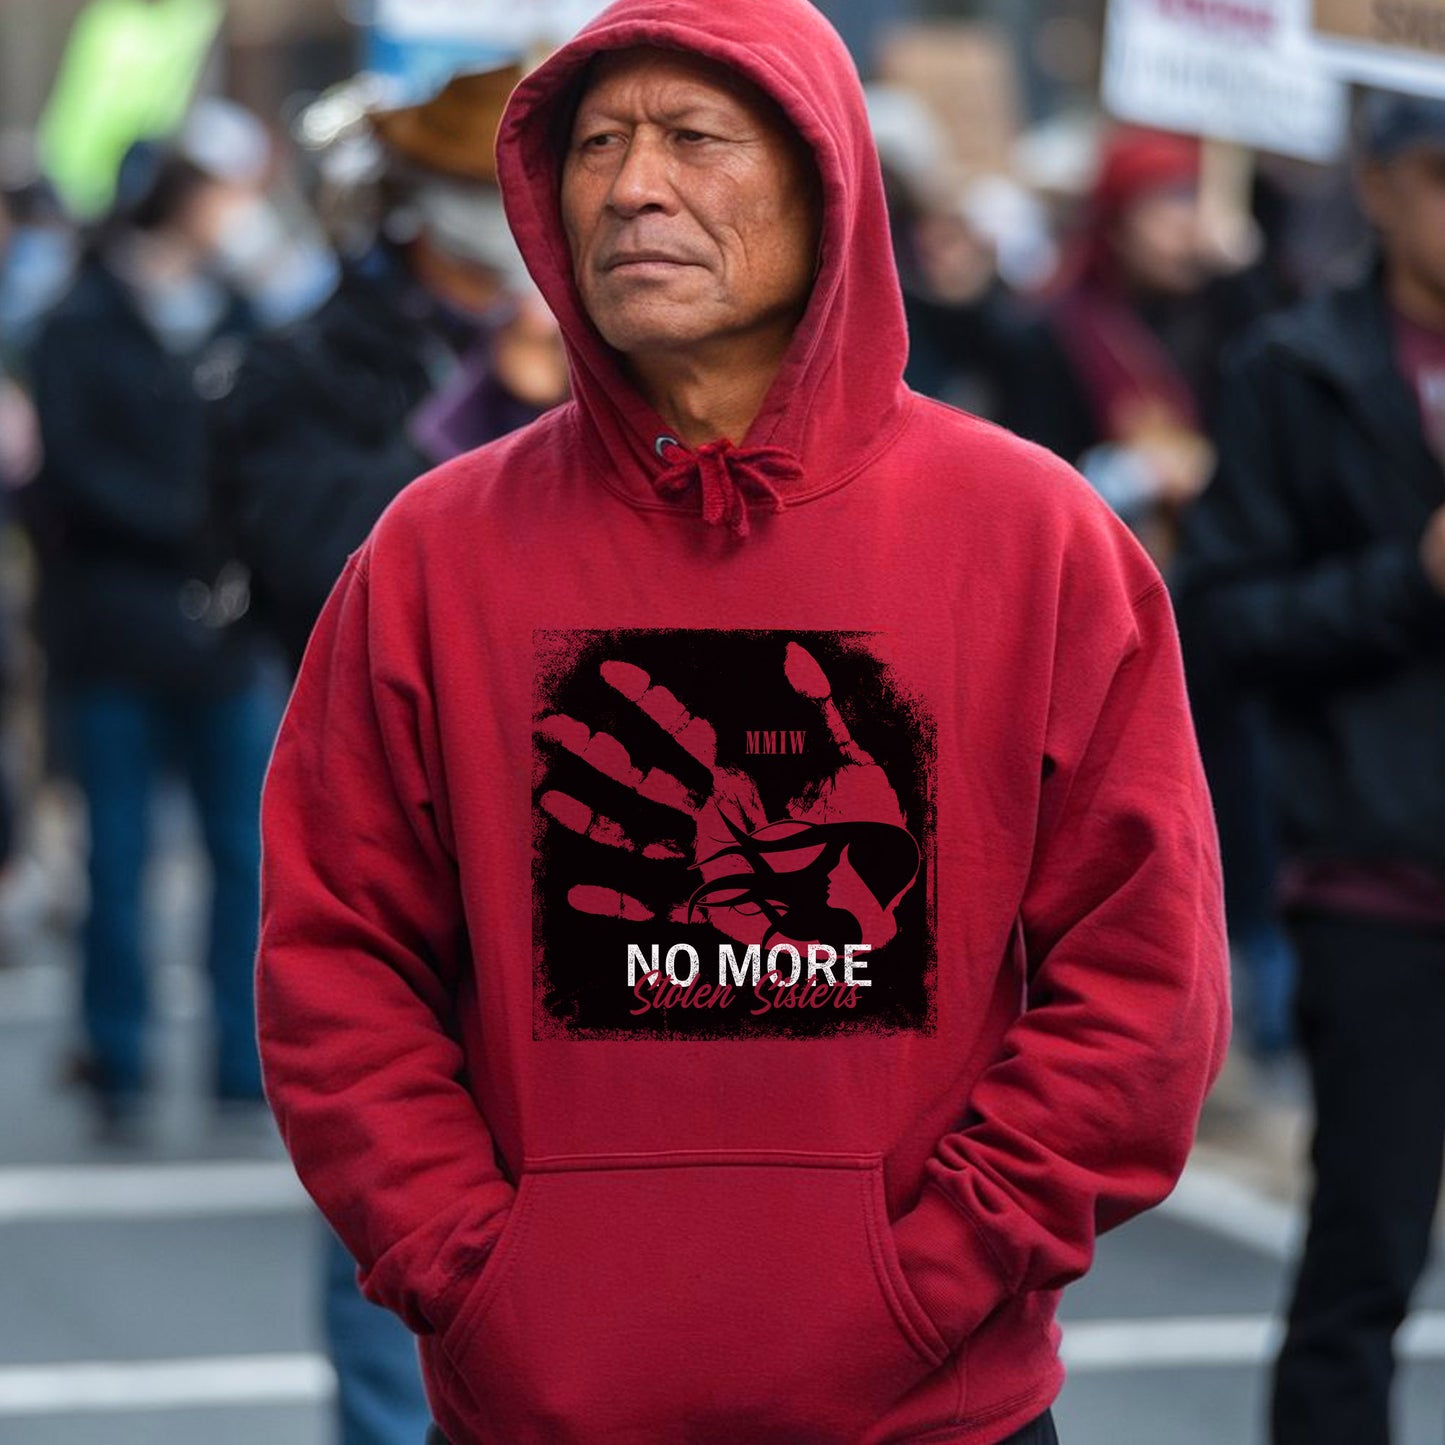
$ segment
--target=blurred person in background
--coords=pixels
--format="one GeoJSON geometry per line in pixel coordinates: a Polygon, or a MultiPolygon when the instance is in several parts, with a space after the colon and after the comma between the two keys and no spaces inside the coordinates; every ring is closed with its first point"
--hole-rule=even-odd
{"type": "Polygon", "coordinates": [[[568,375],[559,332],[526,277],[502,212],[492,152],[500,111],[522,71],[512,67],[455,76],[432,100],[408,108],[368,111],[363,120],[371,161],[351,162],[353,194],[340,210],[364,244],[346,260],[336,292],[317,312],[285,332],[256,340],[212,415],[216,479],[235,544],[252,569],[259,609],[298,666],[312,626],[347,557],[395,495],[426,468],[525,424],[566,396],[568,375]]]}
{"type": "Polygon", "coordinates": [[[1204,423],[1206,379],[1219,342],[1207,310],[1199,305],[1208,276],[1199,227],[1200,144],[1186,137],[1121,128],[1107,139],[1082,226],[1032,338],[1025,386],[1012,396],[1005,420],[1012,428],[1074,462],[1162,565],[1168,561],[1177,511],[1203,488],[1214,458],[1204,423]]]}
{"type": "Polygon", "coordinates": [[[224,225],[216,226],[211,242],[210,266],[245,300],[260,331],[286,325],[311,312],[333,292],[339,276],[335,257],[310,212],[291,194],[281,153],[266,126],[247,108],[220,97],[204,97],[191,108],[176,142],[184,154],[223,188],[215,204],[224,215],[224,225]]]}
{"type": "MultiPolygon", "coordinates": [[[[12,495],[31,481],[38,466],[40,454],[39,431],[34,409],[21,379],[23,351],[22,328],[15,310],[7,304],[10,277],[24,267],[25,229],[24,196],[0,174],[0,543],[7,542],[12,513],[12,495]]],[[[16,852],[17,823],[9,754],[8,715],[14,677],[14,620],[10,614],[10,577],[0,578],[0,730],[0,921],[10,890],[9,866],[16,852]]],[[[0,948],[0,967],[8,961],[0,948]]]]}
{"type": "Polygon", "coordinates": [[[23,534],[27,507],[42,457],[39,426],[30,394],[29,357],[40,321],[71,284],[79,251],[79,240],[48,181],[38,173],[33,135],[19,130],[0,133],[0,677],[4,677],[0,732],[0,789],[5,793],[5,867],[0,872],[0,964],[30,944],[39,929],[52,927],[66,936],[77,927],[84,908],[78,856],[60,863],[46,842],[57,835],[44,822],[42,735],[47,719],[42,703],[43,670],[30,621],[35,585],[34,555],[23,534]]]}
{"type": "MultiPolygon", "coordinates": [[[[873,85],[866,90],[870,126],[879,149],[892,239],[909,331],[909,356],[904,379],[917,391],[982,416],[997,417],[1019,381],[1017,370],[1023,358],[1024,315],[1001,271],[1001,248],[1009,257],[1018,254],[1019,242],[1005,248],[975,220],[966,201],[971,189],[953,182],[943,131],[925,103],[910,92],[893,86],[873,85]]],[[[1030,218],[1042,229],[1041,209],[1030,217],[1015,215],[1010,238],[1028,231],[1030,218]]],[[[971,191],[982,199],[987,188],[977,184],[971,191]]]]}
{"type": "MultiPolygon", "coordinates": [[[[344,563],[394,496],[425,469],[526,424],[567,395],[566,361],[557,324],[528,282],[501,210],[492,151],[502,108],[522,71],[512,67],[456,76],[429,102],[393,111],[362,107],[360,133],[333,140],[344,152],[331,158],[341,183],[323,198],[342,245],[353,248],[336,292],[318,311],[287,330],[252,339],[240,366],[211,409],[215,482],[236,548],[252,567],[259,609],[298,667],[313,624],[344,563]]],[[[430,1420],[412,1334],[394,1315],[365,1299],[357,1288],[357,1265],[330,1230],[326,1231],[324,1325],[338,1384],[338,1426],[341,1445],[418,1445],[430,1420]]],[[[346,106],[347,95],[320,100],[312,122],[346,106]]]]}
{"type": "Polygon", "coordinates": [[[147,966],[141,947],[143,878],[153,781],[164,764],[181,765],[197,807],[214,882],[207,957],[213,1002],[212,1093],[218,1114],[263,1117],[252,988],[259,858],[258,802],[279,708],[257,636],[248,624],[246,576],[215,537],[208,504],[204,418],[197,363],[218,338],[238,335],[251,324],[248,309],[222,277],[226,234],[246,202],[246,158],[141,142],[126,156],[116,209],[91,239],[73,284],[40,328],[30,368],[45,455],[30,510],[40,558],[39,628],[69,758],[88,807],[90,911],[83,929],[81,1011],[84,1045],[72,1064],[72,1078],[86,1088],[104,1138],[135,1141],[149,1080],[147,966]]]}
{"type": "Polygon", "coordinates": [[[72,280],[80,249],[78,233],[67,219],[51,186],[35,169],[32,147],[22,139],[12,137],[0,143],[0,352],[9,367],[23,369],[23,357],[33,343],[41,319],[62,296],[72,280]]]}
{"type": "Polygon", "coordinates": [[[33,183],[16,183],[0,172],[0,502],[33,479],[41,460],[38,425],[25,383],[26,357],[40,318],[67,288],[73,267],[71,238],[66,228],[50,225],[33,183]]]}
{"type": "MultiPolygon", "coordinates": [[[[1218,357],[1228,335],[1244,326],[1265,287],[1259,276],[1224,278],[1200,222],[1201,149],[1194,138],[1123,127],[1108,134],[1075,243],[1011,374],[1018,383],[1007,391],[1001,421],[1074,462],[1168,572],[1181,515],[1204,486],[1216,461],[1209,421],[1218,387],[1218,357]]],[[[1191,704],[1215,804],[1225,868],[1231,947],[1244,979],[1237,1002],[1248,1024],[1245,1036],[1258,1057],[1276,1059],[1293,1043],[1288,1010],[1294,964],[1275,912],[1272,883],[1276,860],[1270,778],[1255,708],[1229,684],[1203,629],[1187,629],[1185,637],[1191,704]]]]}
{"type": "Polygon", "coordinates": [[[1220,406],[1220,470],[1186,525],[1179,586],[1235,677],[1265,697],[1278,758],[1287,863],[1281,888],[1300,965],[1297,1019],[1314,1095],[1314,1188],[1308,1232],[1274,1380],[1272,1424],[1275,1445],[1381,1445],[1388,1440],[1394,1339],[1427,1258],[1445,1148],[1445,593],[1445,101],[1370,95],[1361,106],[1359,192],[1379,238],[1377,261],[1363,280],[1315,299],[1259,327],[1234,358],[1220,406]]]}

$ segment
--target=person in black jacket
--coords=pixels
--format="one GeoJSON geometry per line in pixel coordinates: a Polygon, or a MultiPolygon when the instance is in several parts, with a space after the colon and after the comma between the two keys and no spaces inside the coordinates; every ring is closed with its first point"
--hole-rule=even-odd
{"type": "Polygon", "coordinates": [[[1387,1440],[1393,1340],[1427,1256],[1445,1145],[1445,659],[1445,103],[1375,94],[1363,108],[1362,195],[1380,238],[1381,259],[1363,283],[1318,298],[1265,324],[1239,349],[1221,401],[1219,471],[1187,522],[1179,575],[1182,623],[1202,630],[1234,677],[1266,698],[1277,759],[1286,862],[1282,893],[1301,965],[1296,1015],[1315,1098],[1315,1187],[1307,1239],[1275,1375],[1272,1414],[1275,1445],[1376,1445],[1387,1440]]]}
{"type": "Polygon", "coordinates": [[[211,409],[213,481],[232,542],[251,568],[258,614],[283,644],[294,669],[298,666],[313,624],[344,562],[398,491],[431,465],[526,423],[565,396],[567,381],[561,341],[551,317],[519,291],[522,265],[502,214],[492,155],[496,123],[521,69],[509,67],[457,76],[430,102],[370,118],[385,170],[380,202],[385,215],[369,247],[344,261],[340,286],[319,310],[290,328],[255,338],[211,409]]]}
{"type": "Polygon", "coordinates": [[[123,174],[124,208],[93,241],[74,282],[38,334],[30,369],[45,458],[29,502],[40,559],[39,630],[71,764],[88,804],[90,910],[83,937],[82,1016],[84,1047],[72,1069],[93,1097],[103,1134],[133,1136],[150,1073],[146,1048],[147,972],[141,944],[141,904],[151,783],[162,764],[180,762],[196,801],[214,878],[208,960],[215,1008],[211,1090],[224,1112],[257,1111],[264,1104],[255,1040],[252,969],[257,929],[260,790],[279,709],[257,636],[247,624],[247,581],[212,534],[208,502],[204,410],[195,372],[204,348],[248,325],[244,309],[212,273],[208,262],[233,192],[180,152],[146,146],[130,154],[123,174]]]}
{"type": "Polygon", "coordinates": [[[273,336],[259,338],[249,346],[234,381],[217,400],[210,417],[214,484],[235,543],[252,569],[258,615],[282,642],[294,671],[321,605],[349,553],[403,485],[425,469],[424,459],[407,432],[405,421],[430,392],[432,357],[452,357],[472,342],[472,327],[439,311],[432,298],[418,288],[390,247],[378,247],[363,260],[346,265],[338,289],[316,314],[273,336]]]}

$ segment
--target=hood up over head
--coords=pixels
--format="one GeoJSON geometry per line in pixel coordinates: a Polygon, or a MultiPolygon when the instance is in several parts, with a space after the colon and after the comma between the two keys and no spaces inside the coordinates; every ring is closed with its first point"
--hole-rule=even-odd
{"type": "Polygon", "coordinates": [[[722,7],[703,0],[619,0],[522,82],[509,103],[497,141],[498,174],[510,222],[530,272],[560,323],[569,353],[574,391],[573,415],[588,459],[602,482],[639,507],[675,510],[748,532],[749,498],[764,498],[778,510],[833,490],[847,482],[891,441],[906,416],[908,395],[901,380],[908,345],[878,162],[857,73],[837,33],[807,0],[733,0],[722,7]],[[564,150],[590,59],[606,52],[643,46],[691,52],[729,66],[773,98],[810,148],[820,177],[823,211],[821,262],[809,304],[766,399],[746,436],[687,450],[627,377],[618,354],[605,343],[586,315],[575,282],[558,199],[564,150]]]}

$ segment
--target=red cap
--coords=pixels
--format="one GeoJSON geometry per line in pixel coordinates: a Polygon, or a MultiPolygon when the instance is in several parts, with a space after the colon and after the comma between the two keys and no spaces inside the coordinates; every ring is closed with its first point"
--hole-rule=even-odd
{"type": "Polygon", "coordinates": [[[1092,209],[1098,220],[1113,220],[1136,201],[1152,192],[1198,184],[1200,173],[1200,144],[1196,138],[1134,128],[1120,128],[1112,133],[1106,143],[1092,191],[1092,209]]]}

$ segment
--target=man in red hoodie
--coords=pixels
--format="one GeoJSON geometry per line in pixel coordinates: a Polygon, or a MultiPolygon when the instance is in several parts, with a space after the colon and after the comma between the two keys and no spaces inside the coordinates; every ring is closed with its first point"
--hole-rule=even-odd
{"type": "Polygon", "coordinates": [[[500,178],[514,234],[568,341],[575,399],[525,430],[446,465],[404,491],[346,566],[308,648],[268,779],[259,993],[266,1086],[301,1177],[360,1263],[361,1287],[415,1329],[438,1430],[454,1445],[567,1445],[571,1442],[1049,1442],[1059,1384],[1057,1292],[1088,1268],[1096,1235],[1163,1198],[1177,1177],[1226,1041],[1228,1004],[1217,853],[1166,594],[1148,557],[1074,472],[1049,454],[902,386],[906,341],[877,164],[856,77],[834,32],[804,0],[621,0],[518,87],[498,139],[500,178]]]}

